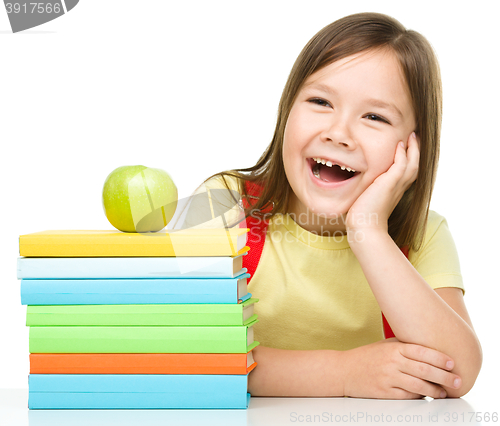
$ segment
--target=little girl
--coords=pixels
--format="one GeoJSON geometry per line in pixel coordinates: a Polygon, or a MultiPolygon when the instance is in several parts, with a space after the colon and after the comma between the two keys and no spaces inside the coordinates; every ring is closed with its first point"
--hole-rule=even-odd
{"type": "MultiPolygon", "coordinates": [[[[255,309],[259,317],[254,333],[260,345],[253,350],[258,365],[249,377],[249,392],[254,396],[342,396],[395,399],[460,397],[471,390],[481,367],[482,352],[463,300],[464,291],[456,249],[444,218],[428,209],[438,163],[442,100],[439,68],[431,46],[421,34],[407,30],[393,18],[377,13],[360,13],[340,19],[322,29],[307,44],[295,62],[281,98],[274,138],[255,166],[221,173],[207,179],[200,191],[227,188],[242,195],[239,206],[244,208],[245,226],[250,225],[248,267],[253,271],[248,290],[260,300],[255,309]]],[[[238,220],[238,205],[232,204],[226,214],[200,226],[233,226],[238,220]]],[[[193,202],[183,227],[196,225],[202,208],[193,202]]],[[[224,205],[224,197],[213,197],[212,201],[224,205]]]]}

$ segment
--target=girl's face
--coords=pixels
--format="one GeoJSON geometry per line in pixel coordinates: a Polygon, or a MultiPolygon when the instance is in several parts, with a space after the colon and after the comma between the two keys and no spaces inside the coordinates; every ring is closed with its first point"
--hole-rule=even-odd
{"type": "Polygon", "coordinates": [[[391,50],[362,52],[337,61],[310,76],[305,82],[292,107],[284,133],[283,156],[285,172],[292,189],[289,211],[300,226],[312,232],[346,232],[342,219],[356,200],[378,176],[387,171],[393,163],[398,142],[403,141],[406,147],[409,136],[415,127],[415,119],[410,96],[397,60],[391,50]],[[318,163],[315,159],[325,160],[325,165],[318,163]]]}

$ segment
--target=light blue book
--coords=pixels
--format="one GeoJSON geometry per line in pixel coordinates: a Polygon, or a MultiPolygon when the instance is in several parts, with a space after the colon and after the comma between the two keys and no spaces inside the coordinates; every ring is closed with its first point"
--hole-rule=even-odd
{"type": "Polygon", "coordinates": [[[72,258],[66,257],[19,257],[17,263],[17,279],[71,279],[96,278],[233,278],[247,271],[243,266],[242,258],[245,254],[233,257],[76,257],[72,258]]]}
{"type": "Polygon", "coordinates": [[[191,409],[244,409],[248,407],[250,395],[247,391],[248,375],[104,375],[30,374],[29,379],[29,395],[28,408],[33,409],[191,409]]]}
{"type": "Polygon", "coordinates": [[[26,305],[72,305],[95,304],[221,304],[237,303],[248,299],[252,296],[247,289],[247,279],[251,275],[245,272],[234,278],[212,278],[198,279],[194,278],[166,279],[79,279],[62,280],[56,279],[21,279],[21,304],[26,305]]]}

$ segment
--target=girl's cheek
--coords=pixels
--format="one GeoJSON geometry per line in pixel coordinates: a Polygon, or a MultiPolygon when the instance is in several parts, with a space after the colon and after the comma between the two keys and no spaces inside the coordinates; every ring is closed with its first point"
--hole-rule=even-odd
{"type": "Polygon", "coordinates": [[[378,162],[379,166],[378,170],[380,171],[379,175],[388,171],[390,167],[394,164],[394,160],[396,151],[397,144],[393,147],[389,147],[386,152],[388,154],[380,158],[378,162]]]}
{"type": "Polygon", "coordinates": [[[368,167],[366,173],[366,177],[372,180],[372,181],[382,174],[388,171],[389,168],[393,165],[395,156],[396,149],[396,145],[384,146],[384,143],[377,146],[379,147],[374,147],[374,149],[365,150],[365,158],[368,167]]]}

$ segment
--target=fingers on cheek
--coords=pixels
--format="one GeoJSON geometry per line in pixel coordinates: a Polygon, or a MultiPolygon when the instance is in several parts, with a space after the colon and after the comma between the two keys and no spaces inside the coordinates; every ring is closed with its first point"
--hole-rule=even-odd
{"type": "Polygon", "coordinates": [[[412,165],[412,170],[414,170],[415,174],[418,172],[420,153],[419,145],[416,139],[414,139],[412,146],[410,161],[412,165]]]}
{"type": "Polygon", "coordinates": [[[402,141],[398,143],[398,148],[397,152],[399,152],[401,157],[406,158],[407,156],[407,149],[402,141]]]}
{"type": "Polygon", "coordinates": [[[412,173],[412,177],[414,181],[417,178],[419,169],[418,165],[417,164],[414,168],[413,166],[412,173]]]}
{"type": "Polygon", "coordinates": [[[407,155],[409,156],[405,158],[404,163],[405,173],[405,177],[409,182],[410,184],[416,179],[418,175],[419,165],[419,159],[417,154],[417,156],[413,155],[407,155]]]}
{"type": "Polygon", "coordinates": [[[400,142],[400,145],[398,149],[399,154],[399,158],[397,158],[402,167],[406,168],[408,164],[409,157],[408,156],[408,152],[406,148],[404,146],[402,142],[400,142]]]}
{"type": "Polygon", "coordinates": [[[410,183],[414,181],[417,178],[419,169],[418,164],[412,163],[407,166],[406,172],[410,181],[410,183]]]}
{"type": "Polygon", "coordinates": [[[418,150],[418,148],[420,144],[419,140],[416,135],[415,132],[412,132],[408,140],[408,144],[415,144],[418,150]]]}
{"type": "Polygon", "coordinates": [[[405,173],[404,172],[406,169],[407,163],[407,159],[405,149],[400,146],[399,143],[395,154],[394,159],[390,167],[391,168],[396,171],[405,173]]]}

